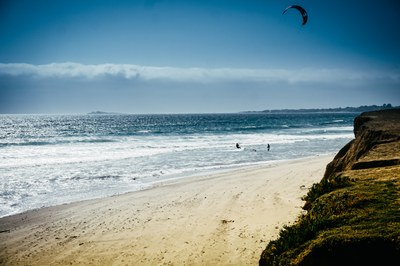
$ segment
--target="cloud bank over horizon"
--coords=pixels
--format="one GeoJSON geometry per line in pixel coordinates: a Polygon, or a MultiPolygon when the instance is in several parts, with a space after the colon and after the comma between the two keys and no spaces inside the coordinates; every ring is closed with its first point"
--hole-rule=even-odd
{"type": "Polygon", "coordinates": [[[144,66],[132,64],[92,64],[88,65],[71,62],[54,63],[38,65],[23,63],[0,63],[0,76],[19,77],[19,76],[43,79],[50,78],[66,78],[70,79],[81,78],[88,80],[88,81],[106,77],[118,78],[128,80],[135,80],[150,81],[154,80],[176,82],[188,82],[205,83],[238,81],[249,82],[278,83],[282,82],[293,85],[304,83],[344,83],[361,83],[382,80],[395,83],[400,84],[400,69],[395,69],[388,71],[357,71],[346,69],[311,68],[289,69],[278,68],[274,69],[222,68],[185,68],[144,66]]]}
{"type": "Polygon", "coordinates": [[[388,71],[355,71],[350,69],[308,68],[289,69],[279,68],[262,69],[240,68],[188,68],[144,66],[132,64],[84,64],[68,62],[38,65],[22,63],[0,63],[0,113],[83,113],[96,110],[130,113],[183,113],[230,112],[271,109],[340,107],[390,103],[394,105],[400,105],[398,89],[400,85],[400,71],[395,69],[388,71]]]}

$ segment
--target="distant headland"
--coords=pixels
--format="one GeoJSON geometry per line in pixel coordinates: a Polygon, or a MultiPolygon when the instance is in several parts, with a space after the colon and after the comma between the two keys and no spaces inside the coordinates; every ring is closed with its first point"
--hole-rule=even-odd
{"type": "Polygon", "coordinates": [[[358,113],[374,111],[391,109],[400,108],[400,106],[393,106],[389,103],[390,104],[383,104],[382,106],[374,105],[365,106],[353,107],[347,107],[341,108],[343,107],[333,108],[323,108],[317,109],[319,108],[307,109],[275,109],[271,110],[255,111],[245,111],[241,113],[334,113],[338,112],[345,113],[358,113]]]}
{"type": "Polygon", "coordinates": [[[96,111],[92,111],[94,112],[89,112],[88,115],[114,115],[119,114],[121,113],[112,112],[96,111]]]}

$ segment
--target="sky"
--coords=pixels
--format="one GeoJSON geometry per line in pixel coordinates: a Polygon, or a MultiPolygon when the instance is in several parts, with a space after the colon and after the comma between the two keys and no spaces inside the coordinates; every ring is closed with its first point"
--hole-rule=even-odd
{"type": "Polygon", "coordinates": [[[274,109],[325,108],[385,104],[400,105],[400,0],[288,0],[91,0],[0,0],[0,113],[85,113],[98,110],[125,113],[220,113],[274,109]],[[307,25],[302,26],[301,14],[293,8],[282,14],[283,10],[293,3],[306,9],[309,17],[307,25]]]}

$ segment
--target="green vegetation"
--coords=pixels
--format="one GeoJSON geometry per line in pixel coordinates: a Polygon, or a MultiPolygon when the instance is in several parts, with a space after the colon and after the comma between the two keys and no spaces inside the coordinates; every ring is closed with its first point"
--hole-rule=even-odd
{"type": "Polygon", "coordinates": [[[335,177],[331,179],[324,179],[319,183],[314,184],[309,191],[306,196],[302,198],[306,203],[303,209],[308,210],[310,209],[311,203],[312,203],[319,197],[323,195],[336,189],[346,187],[350,185],[350,181],[349,177],[335,176],[337,177],[335,177]]]}
{"type": "Polygon", "coordinates": [[[259,264],[264,265],[314,265],[313,261],[318,265],[338,265],[359,253],[361,253],[356,265],[375,265],[371,263],[378,265],[392,265],[387,263],[400,260],[400,213],[399,190],[397,181],[374,181],[370,180],[351,182],[348,177],[337,176],[334,183],[325,181],[313,186],[307,196],[306,206],[310,209],[305,215],[301,216],[296,224],[292,226],[285,226],[281,231],[278,239],[270,242],[261,257],[265,259],[259,264]],[[381,256],[384,251],[385,257],[381,256]],[[378,249],[382,251],[377,253],[378,249]]]}

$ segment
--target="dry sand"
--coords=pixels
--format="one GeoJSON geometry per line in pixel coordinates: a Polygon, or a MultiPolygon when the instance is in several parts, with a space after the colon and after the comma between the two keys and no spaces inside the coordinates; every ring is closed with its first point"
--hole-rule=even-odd
{"type": "Polygon", "coordinates": [[[334,156],[322,156],[269,165],[257,166],[221,173],[199,177],[191,177],[160,185],[151,189],[102,199],[92,200],[42,209],[0,219],[0,265],[242,265],[257,265],[260,254],[270,240],[275,239],[283,225],[294,222],[301,211],[302,202],[301,198],[310,186],[322,178],[327,163],[331,161],[334,156]]]}

